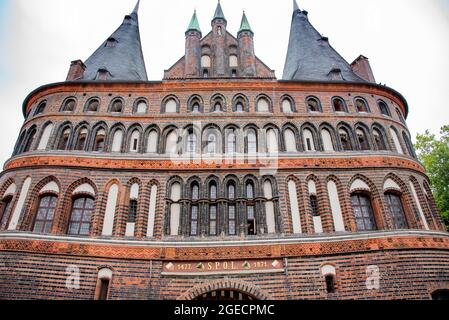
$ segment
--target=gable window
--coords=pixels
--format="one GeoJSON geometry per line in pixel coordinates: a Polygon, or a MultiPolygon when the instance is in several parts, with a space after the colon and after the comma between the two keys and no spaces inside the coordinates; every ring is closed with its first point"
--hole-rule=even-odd
{"type": "Polygon", "coordinates": [[[385,194],[385,198],[390,214],[393,219],[395,229],[407,229],[408,225],[405,216],[403,205],[400,197],[396,194],[389,192],[385,194]]]}
{"type": "Polygon", "coordinates": [[[357,226],[359,231],[370,231],[377,230],[376,224],[372,207],[370,198],[366,195],[357,193],[351,196],[353,210],[354,210],[357,226]]]}
{"type": "Polygon", "coordinates": [[[321,107],[320,103],[318,99],[313,97],[311,97],[307,99],[306,103],[308,112],[321,112],[321,107]]]}
{"type": "Polygon", "coordinates": [[[75,109],[76,105],[76,101],[73,99],[69,99],[65,101],[62,111],[67,112],[73,112],[75,109]]]}
{"type": "Polygon", "coordinates": [[[380,111],[382,115],[389,116],[391,116],[390,113],[389,109],[387,105],[384,101],[380,100],[379,102],[378,100],[378,106],[380,111]]]}
{"type": "Polygon", "coordinates": [[[368,105],[366,101],[365,100],[361,98],[357,98],[355,101],[355,103],[356,111],[360,113],[368,113],[369,111],[368,105]]]}
{"type": "Polygon", "coordinates": [[[56,207],[57,203],[57,197],[52,195],[48,195],[50,196],[45,196],[40,199],[39,205],[37,211],[36,218],[34,224],[33,233],[42,233],[47,234],[51,232],[56,207]]]}
{"type": "Polygon", "coordinates": [[[111,48],[116,46],[117,42],[118,41],[114,38],[110,38],[108,39],[107,40],[105,46],[106,47],[111,48]]]}
{"type": "Polygon", "coordinates": [[[94,208],[94,199],[90,197],[81,197],[74,200],[73,202],[71,216],[68,231],[68,235],[89,235],[90,231],[91,223],[92,216],[94,208]]]}
{"type": "Polygon", "coordinates": [[[238,57],[235,55],[230,55],[229,60],[229,64],[230,68],[237,68],[239,64],[238,63],[238,57]]]}
{"type": "Polygon", "coordinates": [[[342,113],[347,112],[347,108],[346,103],[342,98],[337,97],[332,100],[332,104],[335,112],[340,112],[342,113]]]}

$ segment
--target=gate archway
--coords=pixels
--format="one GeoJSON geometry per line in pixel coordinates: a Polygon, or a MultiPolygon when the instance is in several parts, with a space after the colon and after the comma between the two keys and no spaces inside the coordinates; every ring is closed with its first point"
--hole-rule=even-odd
{"type": "Polygon", "coordinates": [[[206,283],[196,286],[188,291],[178,298],[178,300],[272,300],[271,296],[258,287],[254,285],[245,282],[226,279],[221,279],[223,280],[210,281],[206,283]]]}

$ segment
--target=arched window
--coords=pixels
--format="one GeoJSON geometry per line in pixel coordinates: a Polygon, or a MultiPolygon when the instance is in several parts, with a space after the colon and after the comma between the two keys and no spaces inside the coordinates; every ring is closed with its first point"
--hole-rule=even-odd
{"type": "Polygon", "coordinates": [[[38,207],[34,224],[33,231],[35,233],[42,233],[46,234],[51,232],[51,230],[55,214],[55,211],[57,203],[57,197],[53,195],[50,195],[41,197],[38,207]]]}
{"type": "Polygon", "coordinates": [[[367,195],[359,193],[356,193],[351,196],[353,210],[354,210],[357,226],[359,231],[370,231],[377,230],[376,222],[375,219],[371,203],[371,199],[367,195]]]}
{"type": "Polygon", "coordinates": [[[396,150],[399,154],[404,154],[404,152],[400,143],[400,142],[399,138],[395,129],[391,128],[390,127],[390,132],[395,146],[396,150]]]}
{"type": "Polygon", "coordinates": [[[401,198],[397,194],[389,192],[388,192],[386,193],[385,194],[385,198],[387,206],[394,223],[394,228],[397,229],[407,229],[408,227],[402,202],[401,198]]]}
{"type": "Polygon", "coordinates": [[[143,100],[139,100],[137,103],[136,109],[136,113],[141,114],[143,114],[147,112],[147,103],[143,100]]]}
{"type": "Polygon", "coordinates": [[[207,152],[210,154],[216,154],[217,152],[217,138],[215,134],[211,133],[208,135],[207,142],[207,152]]]}
{"type": "Polygon", "coordinates": [[[114,38],[110,37],[112,38],[108,38],[105,44],[105,47],[111,48],[116,46],[116,45],[118,41],[114,38]]]}
{"type": "Polygon", "coordinates": [[[62,111],[67,112],[72,112],[74,111],[76,106],[76,102],[75,99],[71,98],[65,101],[63,106],[62,111]]]}
{"type": "Polygon", "coordinates": [[[114,113],[122,113],[123,111],[123,102],[119,99],[117,99],[113,101],[111,108],[111,112],[114,113]]]}
{"type": "Polygon", "coordinates": [[[255,196],[254,189],[254,185],[250,180],[246,185],[246,190],[247,204],[246,208],[247,222],[247,235],[251,236],[257,234],[256,223],[255,205],[253,201],[255,196]]]}
{"type": "Polygon", "coordinates": [[[321,135],[323,143],[323,147],[325,152],[331,152],[335,151],[331,135],[329,131],[329,130],[324,128],[324,129],[321,130],[321,135]]]}
{"type": "Polygon", "coordinates": [[[52,123],[48,123],[44,128],[38,145],[37,150],[44,150],[47,148],[49,140],[51,136],[54,126],[52,123]]]}
{"type": "Polygon", "coordinates": [[[41,102],[38,106],[36,110],[35,115],[38,115],[44,113],[47,105],[45,101],[43,102],[41,102]]]}
{"type": "Polygon", "coordinates": [[[355,103],[356,111],[360,113],[367,113],[369,112],[369,108],[367,103],[364,99],[360,98],[356,98],[355,101],[355,103]]]}
{"type": "Polygon", "coordinates": [[[297,152],[296,137],[294,132],[290,129],[286,129],[284,132],[285,150],[287,152],[297,152]]]}
{"type": "Polygon", "coordinates": [[[195,113],[199,113],[200,111],[200,104],[198,102],[194,102],[196,103],[193,103],[192,108],[192,112],[195,113]]]}
{"type": "Polygon", "coordinates": [[[325,286],[327,294],[330,294],[335,293],[336,289],[336,268],[332,265],[325,265],[321,267],[321,273],[324,278],[325,282],[325,286]]]}
{"type": "Polygon", "coordinates": [[[408,153],[411,157],[416,157],[416,155],[412,144],[408,135],[404,132],[402,133],[403,137],[408,153]]]}
{"type": "Polygon", "coordinates": [[[36,132],[37,131],[34,127],[28,134],[25,145],[24,146],[23,152],[27,152],[31,151],[32,146],[35,138],[36,132]]]}
{"type": "Polygon", "coordinates": [[[199,215],[199,186],[197,182],[194,182],[191,187],[191,199],[192,203],[191,206],[190,221],[191,219],[190,228],[190,235],[192,236],[196,236],[198,235],[199,215]]]}
{"type": "Polygon", "coordinates": [[[318,209],[318,201],[316,195],[310,195],[310,205],[313,217],[319,217],[320,215],[318,209]]]}
{"type": "Polygon", "coordinates": [[[177,113],[178,111],[178,105],[175,99],[170,99],[165,102],[165,113],[177,113]]]}
{"type": "Polygon", "coordinates": [[[80,197],[73,200],[71,215],[68,231],[68,235],[82,235],[86,236],[90,234],[91,221],[94,208],[94,199],[90,197],[80,197]]]}
{"type": "Polygon", "coordinates": [[[197,149],[197,135],[192,131],[191,130],[188,134],[187,139],[187,149],[186,149],[188,153],[196,153],[197,149]]]}
{"type": "Polygon", "coordinates": [[[181,209],[181,205],[179,202],[181,199],[182,188],[180,183],[177,182],[172,184],[170,191],[170,198],[171,202],[170,207],[170,235],[173,236],[177,236],[179,233],[180,219],[181,209]]]}
{"type": "Polygon", "coordinates": [[[11,217],[12,201],[13,197],[11,196],[7,196],[1,201],[0,224],[0,230],[4,230],[7,229],[9,223],[10,215],[11,217]]]}
{"type": "Polygon", "coordinates": [[[288,191],[290,206],[291,216],[293,231],[294,234],[300,234],[302,233],[300,213],[298,199],[298,189],[296,184],[295,181],[290,179],[288,183],[288,191]]]}
{"type": "Polygon", "coordinates": [[[349,134],[347,130],[345,128],[341,128],[339,131],[339,135],[341,144],[344,151],[352,151],[353,149],[349,134]]]}
{"type": "Polygon", "coordinates": [[[313,152],[317,150],[316,149],[312,132],[308,129],[304,129],[303,132],[304,143],[304,147],[305,151],[309,152],[313,152]]]}
{"type": "Polygon", "coordinates": [[[173,130],[167,135],[166,142],[165,153],[168,154],[176,154],[177,152],[177,148],[178,136],[175,130],[173,130]]]}
{"type": "Polygon", "coordinates": [[[253,129],[249,129],[247,133],[247,152],[251,154],[257,153],[258,151],[258,143],[256,131],[253,129]]]}
{"type": "Polygon", "coordinates": [[[226,153],[231,154],[235,154],[237,151],[237,137],[234,130],[232,130],[228,133],[227,138],[226,153]]]}
{"type": "Polygon", "coordinates": [[[83,151],[85,150],[87,137],[88,131],[86,128],[83,128],[80,132],[76,143],[75,150],[79,151],[83,151]]]}
{"type": "Polygon", "coordinates": [[[238,112],[244,112],[244,106],[242,102],[237,102],[235,107],[235,111],[238,112]]]}
{"type": "Polygon", "coordinates": [[[104,268],[100,270],[98,274],[97,285],[95,296],[95,300],[101,301],[105,301],[108,300],[109,293],[110,287],[110,283],[112,280],[112,274],[113,274],[111,270],[106,268],[104,268]]]}
{"type": "Polygon", "coordinates": [[[257,111],[265,113],[270,112],[270,105],[269,101],[265,98],[260,98],[257,102],[257,111]]]}
{"type": "Polygon", "coordinates": [[[264,195],[266,199],[265,206],[265,214],[266,218],[267,232],[268,234],[272,234],[276,233],[275,209],[274,206],[273,198],[274,194],[273,185],[271,181],[267,179],[264,183],[263,185],[264,191],[264,195]]]}
{"type": "Polygon", "coordinates": [[[292,102],[291,103],[290,99],[284,98],[286,99],[282,100],[282,112],[287,114],[294,113],[294,110],[292,102]]]}
{"type": "Polygon", "coordinates": [[[236,205],[235,201],[236,197],[236,188],[235,184],[232,180],[228,185],[227,189],[227,193],[229,202],[228,207],[228,231],[229,235],[236,235],[237,233],[237,222],[236,224],[237,218],[236,205]]]}
{"type": "Polygon", "coordinates": [[[268,153],[277,153],[279,149],[277,134],[275,130],[273,129],[268,129],[266,135],[266,149],[268,153]]]}
{"type": "Polygon", "coordinates": [[[321,112],[321,107],[320,103],[318,99],[314,97],[309,97],[308,99],[307,97],[306,103],[308,112],[321,112]]]}
{"type": "Polygon", "coordinates": [[[121,152],[122,148],[123,136],[123,132],[121,129],[117,129],[114,134],[113,136],[111,152],[121,152]]]}
{"type": "Polygon", "coordinates": [[[404,124],[406,123],[403,113],[397,108],[396,107],[396,112],[400,121],[404,124]]]}
{"type": "Polygon", "coordinates": [[[131,136],[130,140],[129,151],[133,153],[137,153],[139,151],[140,137],[140,133],[138,130],[134,130],[131,136]]]}
{"type": "Polygon", "coordinates": [[[71,130],[72,129],[68,128],[63,131],[61,136],[59,139],[59,144],[58,142],[57,150],[67,150],[70,136],[71,134],[71,130]]]}
{"type": "Polygon", "coordinates": [[[387,149],[384,138],[382,134],[379,129],[375,128],[374,130],[373,128],[373,136],[375,145],[377,150],[382,151],[388,150],[387,149]]]}
{"type": "Polygon", "coordinates": [[[357,137],[359,144],[361,150],[366,151],[366,150],[370,150],[370,146],[366,135],[364,130],[360,129],[357,129],[356,131],[357,137]]]}
{"type": "Polygon", "coordinates": [[[106,131],[103,129],[102,129],[98,131],[95,138],[93,149],[94,152],[104,152],[105,146],[105,137],[106,131]]]}
{"type": "Polygon", "coordinates": [[[131,185],[129,197],[128,215],[125,234],[126,237],[134,237],[135,235],[135,225],[137,220],[138,208],[139,203],[138,202],[140,190],[140,187],[138,183],[135,183],[131,185]]]}
{"type": "MultiPolygon", "coordinates": [[[[212,236],[216,236],[218,232],[217,227],[218,227],[217,222],[217,205],[212,203],[209,207],[209,235],[212,236]]],[[[209,185],[209,197],[210,201],[215,202],[217,199],[218,194],[217,193],[217,186],[215,182],[211,182],[209,185]]]]}
{"type": "Polygon", "coordinates": [[[100,101],[97,99],[92,99],[88,102],[86,111],[89,112],[98,112],[99,110],[100,105],[100,101]]]}
{"type": "Polygon", "coordinates": [[[223,108],[222,110],[222,104],[219,102],[215,102],[213,106],[213,108],[212,112],[222,112],[223,108]]]}
{"type": "Polygon", "coordinates": [[[437,290],[432,293],[432,300],[436,300],[447,301],[449,300],[449,289],[444,289],[440,290],[437,290]]]}
{"type": "Polygon", "coordinates": [[[152,130],[149,134],[148,137],[148,141],[147,152],[150,153],[157,153],[158,151],[158,133],[156,130],[152,130]]]}
{"type": "Polygon", "coordinates": [[[339,97],[336,97],[332,99],[332,102],[333,108],[335,112],[339,112],[343,113],[348,112],[348,111],[346,103],[343,99],[339,97]]]}
{"type": "Polygon", "coordinates": [[[379,99],[378,104],[379,110],[381,114],[387,116],[391,116],[388,106],[384,101],[380,100],[379,99]]]}

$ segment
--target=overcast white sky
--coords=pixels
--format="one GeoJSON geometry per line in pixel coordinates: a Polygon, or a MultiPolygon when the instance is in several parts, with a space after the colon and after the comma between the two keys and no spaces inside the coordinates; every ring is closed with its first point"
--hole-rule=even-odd
{"type": "MultiPolygon", "coordinates": [[[[299,7],[308,11],[310,20],[321,33],[329,38],[332,45],[351,63],[360,53],[369,57],[377,80],[401,92],[409,102],[411,112],[408,121],[413,136],[428,129],[436,133],[443,124],[449,124],[449,0],[298,0],[299,7]]],[[[70,61],[77,59],[85,60],[121,23],[125,14],[131,13],[136,0],[0,0],[0,131],[0,165],[9,158],[23,122],[21,106],[27,94],[41,85],[65,80],[70,61]]],[[[166,70],[184,54],[184,33],[195,7],[198,12],[201,27],[204,35],[210,31],[210,22],[216,6],[216,0],[142,0],[139,15],[144,54],[150,79],[160,80],[166,70]]],[[[239,27],[243,8],[255,33],[256,54],[269,66],[274,69],[278,78],[282,77],[292,13],[292,0],[221,0],[228,23],[228,30],[235,35],[239,27]]]]}

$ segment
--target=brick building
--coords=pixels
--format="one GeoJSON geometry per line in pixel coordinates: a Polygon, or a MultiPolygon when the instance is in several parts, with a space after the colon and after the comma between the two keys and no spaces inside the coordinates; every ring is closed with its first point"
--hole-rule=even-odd
{"type": "Polygon", "coordinates": [[[312,26],[306,13],[295,4],[283,80],[277,80],[273,71],[255,55],[252,30],[245,12],[236,37],[231,34],[219,2],[208,34],[203,36],[195,13],[186,32],[186,54],[165,73],[162,81],[150,82],[147,78],[139,34],[138,5],[118,29],[85,61],[72,61],[66,82],[45,85],[28,94],[23,105],[25,121],[12,156],[0,177],[0,299],[210,299],[214,300],[279,299],[440,299],[449,297],[449,237],[439,215],[424,170],[415,155],[406,123],[409,108],[403,96],[393,89],[376,84],[368,59],[362,55],[349,65],[312,26]]]}

